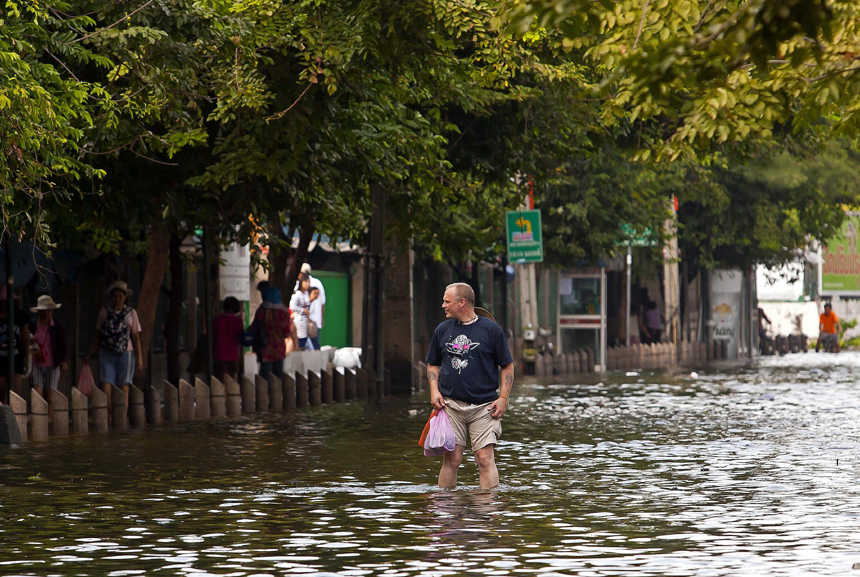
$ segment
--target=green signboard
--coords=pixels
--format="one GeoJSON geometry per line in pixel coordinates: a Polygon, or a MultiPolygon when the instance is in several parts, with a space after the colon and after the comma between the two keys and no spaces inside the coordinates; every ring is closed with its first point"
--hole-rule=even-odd
{"type": "Polygon", "coordinates": [[[509,211],[506,215],[507,246],[509,262],[543,262],[543,245],[541,221],[541,214],[539,210],[523,210],[521,211],[509,211]]]}
{"type": "Polygon", "coordinates": [[[657,242],[653,231],[649,226],[644,232],[638,233],[627,223],[622,223],[621,227],[623,238],[615,242],[616,245],[642,247],[647,247],[656,246],[657,242]]]}
{"type": "Polygon", "coordinates": [[[820,295],[840,295],[853,296],[860,295],[860,244],[858,244],[858,231],[860,231],[860,214],[853,212],[849,212],[844,222],[840,233],[830,240],[822,250],[822,255],[824,262],[820,267],[820,295]]]}

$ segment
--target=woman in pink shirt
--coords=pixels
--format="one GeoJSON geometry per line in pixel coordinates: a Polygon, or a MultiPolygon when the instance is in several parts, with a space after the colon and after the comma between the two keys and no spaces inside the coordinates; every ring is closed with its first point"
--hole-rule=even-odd
{"type": "Polygon", "coordinates": [[[214,364],[214,373],[216,378],[223,382],[226,373],[235,380],[238,373],[238,363],[241,351],[240,338],[244,330],[244,324],[241,314],[241,303],[234,297],[227,297],[222,304],[223,313],[213,319],[212,328],[214,364]]]}
{"type": "Polygon", "coordinates": [[[29,310],[38,314],[34,339],[39,349],[39,354],[35,357],[32,372],[32,385],[38,394],[48,401],[48,414],[52,416],[52,391],[57,389],[61,371],[68,371],[68,349],[65,331],[62,324],[57,320],[53,318],[53,310],[58,309],[62,306],[54,302],[50,295],[43,295],[38,298],[37,305],[29,310]]]}

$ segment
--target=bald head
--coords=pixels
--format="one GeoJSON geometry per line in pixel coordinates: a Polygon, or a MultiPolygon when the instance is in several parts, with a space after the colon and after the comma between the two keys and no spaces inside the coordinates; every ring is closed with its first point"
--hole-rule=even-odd
{"type": "Polygon", "coordinates": [[[475,316],[474,310],[475,302],[474,290],[468,284],[462,283],[455,283],[447,286],[443,300],[443,309],[447,318],[452,318],[458,321],[463,322],[470,320],[475,316]]]}
{"type": "Polygon", "coordinates": [[[454,283],[447,286],[446,291],[451,290],[452,294],[457,300],[464,299],[468,305],[474,308],[475,304],[475,296],[474,291],[471,286],[465,283],[454,283]]]}

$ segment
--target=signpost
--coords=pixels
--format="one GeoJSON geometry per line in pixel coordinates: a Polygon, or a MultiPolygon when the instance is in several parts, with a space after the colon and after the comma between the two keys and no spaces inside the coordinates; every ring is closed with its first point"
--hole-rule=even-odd
{"type": "Polygon", "coordinates": [[[540,210],[519,210],[506,212],[507,250],[509,262],[530,263],[543,262],[543,246],[541,216],[540,210]]]}
{"type": "Polygon", "coordinates": [[[632,246],[643,247],[655,246],[656,242],[653,232],[650,228],[646,229],[643,233],[638,233],[628,224],[622,222],[622,231],[625,238],[620,241],[616,241],[616,245],[627,246],[626,265],[626,294],[627,302],[625,314],[626,331],[625,346],[630,347],[630,305],[632,294],[631,286],[632,268],[632,246]]]}

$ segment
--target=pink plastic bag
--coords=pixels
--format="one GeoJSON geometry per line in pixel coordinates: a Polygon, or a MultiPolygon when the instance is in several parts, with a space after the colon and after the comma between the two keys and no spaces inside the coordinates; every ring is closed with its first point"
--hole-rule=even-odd
{"type": "Polygon", "coordinates": [[[94,378],[91,370],[88,365],[83,365],[79,377],[77,387],[80,392],[88,397],[92,396],[92,392],[95,385],[94,378]]]}
{"type": "Polygon", "coordinates": [[[438,456],[454,450],[456,445],[455,433],[450,423],[449,417],[444,410],[440,410],[430,421],[430,428],[424,444],[424,456],[438,456]]]}

